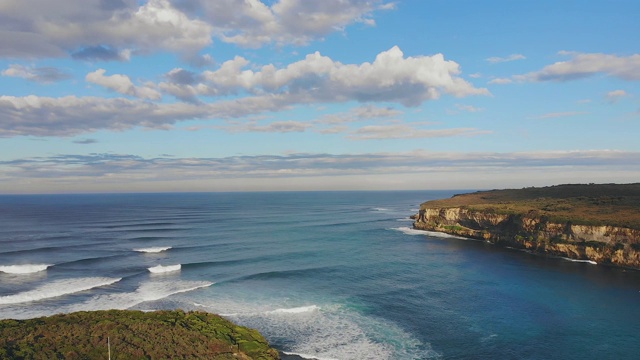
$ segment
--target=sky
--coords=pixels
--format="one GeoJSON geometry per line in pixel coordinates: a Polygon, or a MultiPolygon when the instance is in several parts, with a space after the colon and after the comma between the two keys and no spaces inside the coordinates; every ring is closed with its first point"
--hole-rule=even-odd
{"type": "Polygon", "coordinates": [[[640,2],[636,0],[484,0],[147,0],[1,0],[0,5],[0,194],[115,192],[492,189],[575,183],[640,182],[640,2]]]}

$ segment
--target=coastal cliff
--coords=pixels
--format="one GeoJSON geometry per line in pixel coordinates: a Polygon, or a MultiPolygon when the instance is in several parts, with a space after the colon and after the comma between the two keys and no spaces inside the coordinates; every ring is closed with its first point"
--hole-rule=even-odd
{"type": "Polygon", "coordinates": [[[556,187],[480,192],[455,196],[451,199],[432,201],[422,204],[419,213],[413,216],[415,229],[441,232],[485,241],[498,245],[529,250],[534,253],[545,254],[629,268],[640,269],[640,227],[636,223],[640,215],[639,207],[640,191],[638,184],[620,185],[609,184],[605,185],[561,185],[556,187]]]}

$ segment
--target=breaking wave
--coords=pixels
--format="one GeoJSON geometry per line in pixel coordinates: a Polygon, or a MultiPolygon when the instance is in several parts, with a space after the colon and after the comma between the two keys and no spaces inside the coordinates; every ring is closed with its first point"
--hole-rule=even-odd
{"type": "Polygon", "coordinates": [[[0,266],[0,272],[11,274],[30,274],[40,272],[45,270],[53,264],[25,264],[23,265],[14,265],[0,266]]]}
{"type": "Polygon", "coordinates": [[[197,306],[222,315],[237,323],[257,329],[275,346],[286,354],[299,356],[310,359],[327,360],[335,360],[378,359],[382,360],[401,359],[426,359],[439,358],[440,354],[434,351],[428,343],[423,343],[394,324],[385,320],[360,314],[347,306],[338,304],[318,305],[311,305],[296,307],[280,307],[264,305],[239,302],[235,299],[209,299],[205,301],[191,303],[197,306]]]}
{"type": "Polygon", "coordinates": [[[25,303],[47,299],[80,292],[98,287],[114,284],[123,278],[88,277],[90,278],[80,278],[57,280],[43,285],[34,289],[12,295],[0,296],[0,304],[4,305],[25,303]]]}
{"type": "Polygon", "coordinates": [[[564,257],[560,257],[564,260],[565,260],[573,262],[586,263],[594,265],[597,265],[597,262],[592,260],[575,259],[564,257]]]}
{"type": "Polygon", "coordinates": [[[419,235],[435,237],[442,238],[451,238],[463,240],[474,240],[467,238],[448,234],[440,232],[429,231],[423,230],[419,230],[408,227],[400,227],[396,228],[391,228],[391,230],[396,230],[408,235],[419,235]]]}
{"type": "Polygon", "coordinates": [[[172,248],[171,246],[166,246],[168,247],[156,247],[142,248],[132,249],[137,252],[148,253],[157,253],[161,252],[166,251],[172,248]]]}
{"type": "Polygon", "coordinates": [[[162,273],[172,272],[181,270],[181,264],[176,264],[178,265],[169,265],[165,266],[161,265],[156,265],[158,266],[147,268],[150,272],[155,274],[162,273]]]}

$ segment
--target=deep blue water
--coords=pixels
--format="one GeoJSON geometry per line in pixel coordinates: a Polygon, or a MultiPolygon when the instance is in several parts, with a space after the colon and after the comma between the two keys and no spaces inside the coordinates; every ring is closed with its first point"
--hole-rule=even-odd
{"type": "Polygon", "coordinates": [[[418,192],[322,192],[0,196],[0,318],[26,318],[72,311],[116,308],[151,309],[178,308],[219,313],[236,322],[259,329],[279,350],[325,359],[636,359],[640,353],[640,273],[554,258],[545,258],[477,242],[412,231],[409,215],[416,213],[421,201],[451,196],[454,192],[422,191],[418,192]]]}

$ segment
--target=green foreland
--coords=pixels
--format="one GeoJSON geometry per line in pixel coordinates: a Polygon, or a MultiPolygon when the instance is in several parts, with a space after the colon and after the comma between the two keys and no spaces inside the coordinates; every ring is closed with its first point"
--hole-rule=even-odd
{"type": "Polygon", "coordinates": [[[268,360],[279,359],[279,353],[272,348],[258,331],[237,325],[216,315],[204,312],[164,311],[147,312],[128,310],[110,310],[106,311],[79,312],[25,320],[0,320],[0,359],[108,359],[110,349],[112,360],[137,359],[213,359],[217,360],[238,359],[251,359],[268,360]]]}

